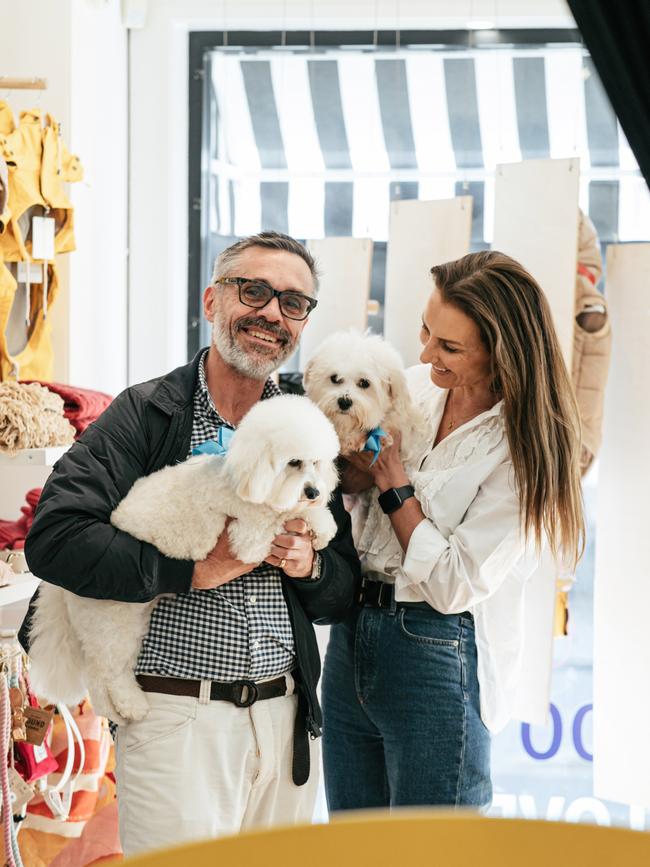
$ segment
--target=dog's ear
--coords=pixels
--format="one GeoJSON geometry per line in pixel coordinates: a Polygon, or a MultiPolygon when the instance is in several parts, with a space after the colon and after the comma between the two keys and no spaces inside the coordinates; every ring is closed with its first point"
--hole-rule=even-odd
{"type": "Polygon", "coordinates": [[[304,369],[302,379],[303,390],[307,393],[313,373],[315,364],[315,360],[313,357],[307,364],[304,369]]]}
{"type": "Polygon", "coordinates": [[[269,454],[263,454],[256,460],[250,460],[241,466],[241,470],[238,474],[236,485],[236,493],[241,499],[251,503],[263,504],[269,499],[277,473],[277,466],[269,454]]]}
{"type": "Polygon", "coordinates": [[[277,471],[269,443],[263,443],[261,433],[252,448],[247,435],[251,432],[247,428],[236,431],[233,437],[226,458],[226,469],[237,496],[243,500],[254,503],[263,503],[268,499],[277,471]]]}
{"type": "Polygon", "coordinates": [[[391,413],[398,418],[405,418],[411,409],[412,402],[405,375],[403,371],[399,369],[393,369],[390,374],[389,381],[389,393],[392,402],[391,413]]]}

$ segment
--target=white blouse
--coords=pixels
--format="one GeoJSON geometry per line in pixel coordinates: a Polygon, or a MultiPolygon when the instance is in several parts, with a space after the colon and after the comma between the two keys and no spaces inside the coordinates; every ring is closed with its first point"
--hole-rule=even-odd
{"type": "Polygon", "coordinates": [[[435,448],[431,447],[443,414],[447,392],[431,383],[429,365],[420,365],[407,371],[411,393],[425,415],[427,430],[417,459],[406,469],[425,517],[415,529],[404,554],[388,519],[372,495],[357,545],[364,572],[378,572],[394,583],[397,602],[426,602],[443,614],[471,611],[475,621],[482,722],[496,732],[514,715],[532,722],[543,722],[547,711],[550,675],[555,572],[547,551],[536,554],[534,543],[526,541],[521,531],[519,500],[514,483],[514,472],[504,424],[502,401],[449,434],[435,448]]]}

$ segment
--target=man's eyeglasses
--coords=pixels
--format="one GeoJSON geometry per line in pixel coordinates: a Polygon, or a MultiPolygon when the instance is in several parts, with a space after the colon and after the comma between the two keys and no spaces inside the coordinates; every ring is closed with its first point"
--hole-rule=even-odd
{"type": "Polygon", "coordinates": [[[317,300],[296,290],[287,290],[281,291],[277,290],[265,282],[242,277],[227,277],[216,280],[216,283],[237,285],[238,289],[240,302],[247,306],[259,309],[265,307],[274,297],[278,298],[279,308],[283,315],[294,320],[304,320],[317,305],[317,300]]]}

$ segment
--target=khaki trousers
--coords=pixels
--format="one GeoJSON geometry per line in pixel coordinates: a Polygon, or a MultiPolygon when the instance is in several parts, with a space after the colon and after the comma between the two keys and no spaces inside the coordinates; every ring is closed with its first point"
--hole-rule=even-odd
{"type": "Polygon", "coordinates": [[[148,693],[151,710],[144,720],[119,727],[116,744],[117,764],[116,768],[120,837],[126,856],[172,845],[230,834],[249,829],[311,821],[318,787],[319,743],[310,740],[311,770],[309,781],[299,788],[292,782],[293,731],[297,700],[295,694],[259,701],[248,708],[240,708],[226,701],[203,701],[197,698],[148,693]]]}

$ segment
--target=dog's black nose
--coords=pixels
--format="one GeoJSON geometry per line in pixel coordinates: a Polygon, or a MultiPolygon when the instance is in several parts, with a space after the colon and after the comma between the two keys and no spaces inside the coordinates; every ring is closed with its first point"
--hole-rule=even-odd
{"type": "Polygon", "coordinates": [[[353,401],[349,397],[345,396],[346,397],[339,397],[337,401],[338,405],[341,410],[346,411],[352,406],[353,401]]]}
{"type": "Polygon", "coordinates": [[[308,485],[304,489],[306,497],[310,500],[315,500],[320,494],[319,490],[313,487],[308,485]]]}

